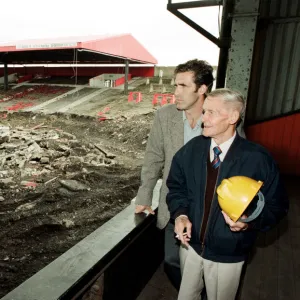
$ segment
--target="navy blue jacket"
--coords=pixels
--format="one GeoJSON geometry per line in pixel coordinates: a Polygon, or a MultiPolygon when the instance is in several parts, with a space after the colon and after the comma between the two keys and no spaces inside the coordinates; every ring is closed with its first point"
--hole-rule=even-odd
{"type": "Polygon", "coordinates": [[[207,172],[207,161],[210,149],[211,139],[203,136],[196,137],[189,142],[175,154],[167,181],[169,192],[167,196],[167,202],[171,215],[171,220],[182,214],[187,215],[192,224],[192,235],[190,244],[203,258],[217,262],[231,263],[245,260],[248,253],[255,240],[259,230],[265,231],[278,223],[280,219],[286,215],[288,210],[288,199],[280,177],[278,169],[276,164],[266,149],[259,145],[242,138],[237,134],[232,144],[219,168],[219,172],[216,184],[216,188],[223,179],[238,175],[247,176],[256,180],[260,180],[264,183],[261,190],[265,198],[265,206],[259,217],[251,222],[251,227],[244,231],[233,232],[225,222],[218,203],[216,192],[214,193],[204,239],[204,244],[200,245],[200,234],[203,215],[207,172]]]}

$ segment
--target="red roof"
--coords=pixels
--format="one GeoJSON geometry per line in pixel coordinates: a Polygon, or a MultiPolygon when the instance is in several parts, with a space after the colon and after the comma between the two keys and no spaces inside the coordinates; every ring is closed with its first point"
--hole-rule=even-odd
{"type": "MultiPolygon", "coordinates": [[[[133,62],[139,62],[153,64],[157,64],[157,60],[147,51],[145,47],[141,44],[130,34],[124,34],[122,35],[109,35],[101,36],[79,37],[73,37],[49,39],[30,40],[10,42],[11,43],[0,43],[0,52],[9,54],[9,53],[13,52],[17,54],[16,52],[39,51],[45,51],[63,49],[79,49],[79,51],[89,51],[98,54],[105,55],[124,59],[128,59],[133,62]]],[[[14,60],[19,56],[14,55],[14,60]]]]}

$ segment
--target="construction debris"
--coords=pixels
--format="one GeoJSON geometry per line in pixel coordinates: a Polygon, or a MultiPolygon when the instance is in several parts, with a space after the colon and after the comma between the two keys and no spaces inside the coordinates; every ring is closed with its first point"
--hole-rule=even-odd
{"type": "MultiPolygon", "coordinates": [[[[4,126],[0,127],[0,134],[1,140],[0,149],[1,183],[10,185],[13,181],[12,178],[14,177],[17,183],[23,180],[20,185],[24,187],[35,187],[34,184],[24,183],[26,177],[30,182],[33,177],[47,177],[48,182],[53,169],[65,170],[71,165],[77,164],[79,169],[90,166],[103,166],[115,164],[114,158],[117,156],[110,154],[106,151],[98,146],[94,147],[91,143],[84,144],[80,143],[73,134],[62,131],[42,128],[45,123],[42,123],[29,129],[21,127],[10,129],[4,126]],[[15,178],[16,172],[17,167],[19,171],[19,178],[15,178]]],[[[79,190],[84,190],[81,186],[79,190]]],[[[71,190],[75,189],[68,186],[71,190]]]]}
{"type": "Polygon", "coordinates": [[[71,191],[75,192],[80,191],[87,191],[91,189],[85,185],[81,183],[76,180],[60,180],[59,183],[64,187],[71,191]]]}
{"type": "Polygon", "coordinates": [[[7,142],[9,139],[9,127],[7,126],[0,126],[0,144],[4,142],[7,142]]]}

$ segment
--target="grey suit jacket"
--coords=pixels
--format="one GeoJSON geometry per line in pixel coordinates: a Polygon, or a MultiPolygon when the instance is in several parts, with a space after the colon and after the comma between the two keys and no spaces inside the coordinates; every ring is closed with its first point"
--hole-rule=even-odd
{"type": "MultiPolygon", "coordinates": [[[[157,221],[157,227],[164,228],[167,224],[170,218],[170,216],[166,202],[166,197],[168,190],[166,183],[173,157],[178,150],[184,145],[184,137],[183,116],[182,111],[178,111],[175,104],[171,104],[160,108],[156,113],[151,131],[148,140],[146,149],[144,162],[141,173],[141,184],[138,191],[135,202],[138,205],[146,205],[151,206],[152,202],[153,190],[158,179],[160,179],[162,174],[162,184],[160,194],[157,221]]],[[[239,135],[244,136],[243,132],[239,135]]]]}

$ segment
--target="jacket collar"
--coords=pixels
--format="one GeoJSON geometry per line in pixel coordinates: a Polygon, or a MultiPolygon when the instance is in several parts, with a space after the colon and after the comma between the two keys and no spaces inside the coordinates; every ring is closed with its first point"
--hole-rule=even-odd
{"type": "MultiPolygon", "coordinates": [[[[203,136],[199,137],[199,138],[195,148],[195,153],[192,158],[198,157],[199,159],[195,160],[194,166],[194,170],[195,180],[198,181],[203,175],[203,170],[206,175],[206,165],[210,149],[211,139],[203,136]]],[[[237,133],[235,138],[228,151],[223,162],[221,164],[220,168],[222,175],[220,173],[218,177],[226,178],[227,173],[230,171],[232,164],[234,164],[236,160],[238,160],[241,154],[240,147],[243,139],[237,133]]]]}
{"type": "MultiPolygon", "coordinates": [[[[239,149],[243,138],[239,136],[239,135],[236,131],[236,135],[235,138],[230,147],[225,157],[224,161],[229,161],[238,159],[240,157],[240,153],[239,149]]],[[[211,138],[202,136],[201,137],[196,145],[196,150],[198,155],[201,155],[202,158],[204,155],[206,160],[209,154],[211,142],[211,138]]]]}
{"type": "Polygon", "coordinates": [[[241,150],[240,152],[239,149],[241,145],[243,138],[242,139],[236,131],[236,136],[227,153],[225,157],[224,162],[233,162],[236,160],[238,160],[241,154],[241,150]]]}

